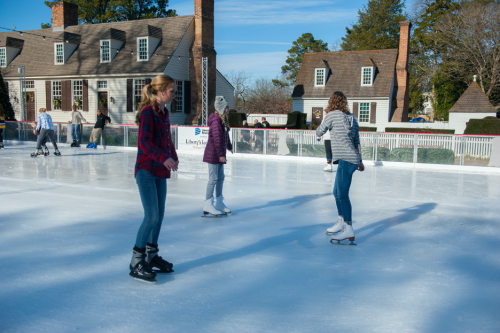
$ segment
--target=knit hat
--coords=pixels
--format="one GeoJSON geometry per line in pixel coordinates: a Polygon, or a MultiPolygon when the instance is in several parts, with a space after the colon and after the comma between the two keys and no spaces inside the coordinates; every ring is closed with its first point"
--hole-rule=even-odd
{"type": "Polygon", "coordinates": [[[228,104],[228,101],[223,97],[225,96],[216,96],[215,99],[215,109],[221,114],[223,114],[225,109],[228,104]]]}

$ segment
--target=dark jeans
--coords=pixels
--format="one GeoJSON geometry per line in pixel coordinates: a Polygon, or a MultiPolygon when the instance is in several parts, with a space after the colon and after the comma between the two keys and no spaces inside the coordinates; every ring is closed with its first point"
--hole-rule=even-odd
{"type": "Polygon", "coordinates": [[[55,131],[54,130],[42,128],[39,133],[37,140],[37,147],[38,149],[41,148],[43,142],[45,137],[48,136],[49,139],[53,145],[56,150],[58,148],[56,142],[54,138],[55,131]]]}
{"type": "Polygon", "coordinates": [[[331,140],[324,140],[324,141],[326,156],[327,161],[330,162],[332,161],[332,155],[331,144],[331,140]]]}
{"type": "Polygon", "coordinates": [[[357,169],[358,165],[348,162],[344,160],[338,160],[338,167],[336,173],[335,183],[333,189],[333,194],[335,198],[338,211],[338,215],[343,216],[344,221],[352,221],[352,208],[351,203],[349,197],[349,192],[352,180],[352,175],[357,169]]]}
{"type": "Polygon", "coordinates": [[[75,140],[80,141],[80,124],[72,124],[71,129],[72,140],[75,140]]]}
{"type": "Polygon", "coordinates": [[[153,175],[145,169],[139,169],[136,174],[136,182],[138,186],[142,204],[144,209],[144,219],[138,231],[135,245],[140,248],[144,248],[147,242],[157,244],[160,231],[164,215],[167,187],[165,178],[160,178],[153,175]]]}

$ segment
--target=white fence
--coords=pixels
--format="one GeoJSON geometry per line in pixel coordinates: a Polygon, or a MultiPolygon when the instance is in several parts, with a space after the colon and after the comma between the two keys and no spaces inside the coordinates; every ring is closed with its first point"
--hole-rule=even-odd
{"type": "Polygon", "coordinates": [[[266,119],[270,124],[279,125],[283,125],[287,124],[287,114],[250,114],[247,116],[247,120],[249,124],[252,124],[256,118],[260,123],[262,117],[266,117],[266,119]]]}

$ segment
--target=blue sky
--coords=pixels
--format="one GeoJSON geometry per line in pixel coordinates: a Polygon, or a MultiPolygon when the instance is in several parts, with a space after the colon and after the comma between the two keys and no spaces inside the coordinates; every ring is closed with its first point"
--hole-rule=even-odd
{"type": "MultiPolygon", "coordinates": [[[[217,65],[220,72],[225,73],[231,71],[244,71],[252,76],[252,80],[263,77],[274,78],[279,75],[287,57],[287,51],[291,46],[292,42],[305,32],[311,32],[316,39],[321,39],[330,44],[334,44],[345,35],[345,27],[357,21],[358,10],[369,0],[354,0],[348,1],[328,0],[295,1],[273,0],[215,0],[215,47],[218,54],[217,65]]],[[[12,28],[13,23],[20,30],[39,29],[42,22],[50,22],[51,16],[51,10],[45,5],[43,0],[2,1],[0,3],[0,27],[12,28]]],[[[170,8],[175,9],[179,15],[187,15],[194,14],[194,0],[169,0],[170,8]]]]}

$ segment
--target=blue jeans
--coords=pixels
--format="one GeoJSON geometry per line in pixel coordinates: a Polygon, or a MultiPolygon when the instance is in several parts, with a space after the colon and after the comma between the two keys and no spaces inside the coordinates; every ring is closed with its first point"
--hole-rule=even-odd
{"type": "Polygon", "coordinates": [[[212,198],[214,194],[214,187],[215,189],[215,197],[219,197],[222,193],[223,184],[225,176],[224,173],[224,164],[220,164],[208,163],[209,176],[206,193],[206,199],[212,198]]]}
{"type": "Polygon", "coordinates": [[[80,136],[80,124],[72,124],[71,130],[72,140],[78,140],[79,142],[80,136]]]}
{"type": "Polygon", "coordinates": [[[139,169],[136,174],[136,182],[138,186],[142,204],[144,209],[144,219],[138,231],[135,245],[140,248],[144,248],[147,242],[157,244],[160,231],[164,215],[167,187],[165,178],[160,178],[153,175],[145,169],[139,169]]]}
{"type": "Polygon", "coordinates": [[[337,205],[338,215],[343,216],[344,221],[352,221],[352,210],[351,203],[349,197],[349,190],[351,185],[353,173],[357,170],[358,165],[343,160],[339,160],[338,167],[336,173],[335,183],[333,189],[333,194],[337,205]]]}

